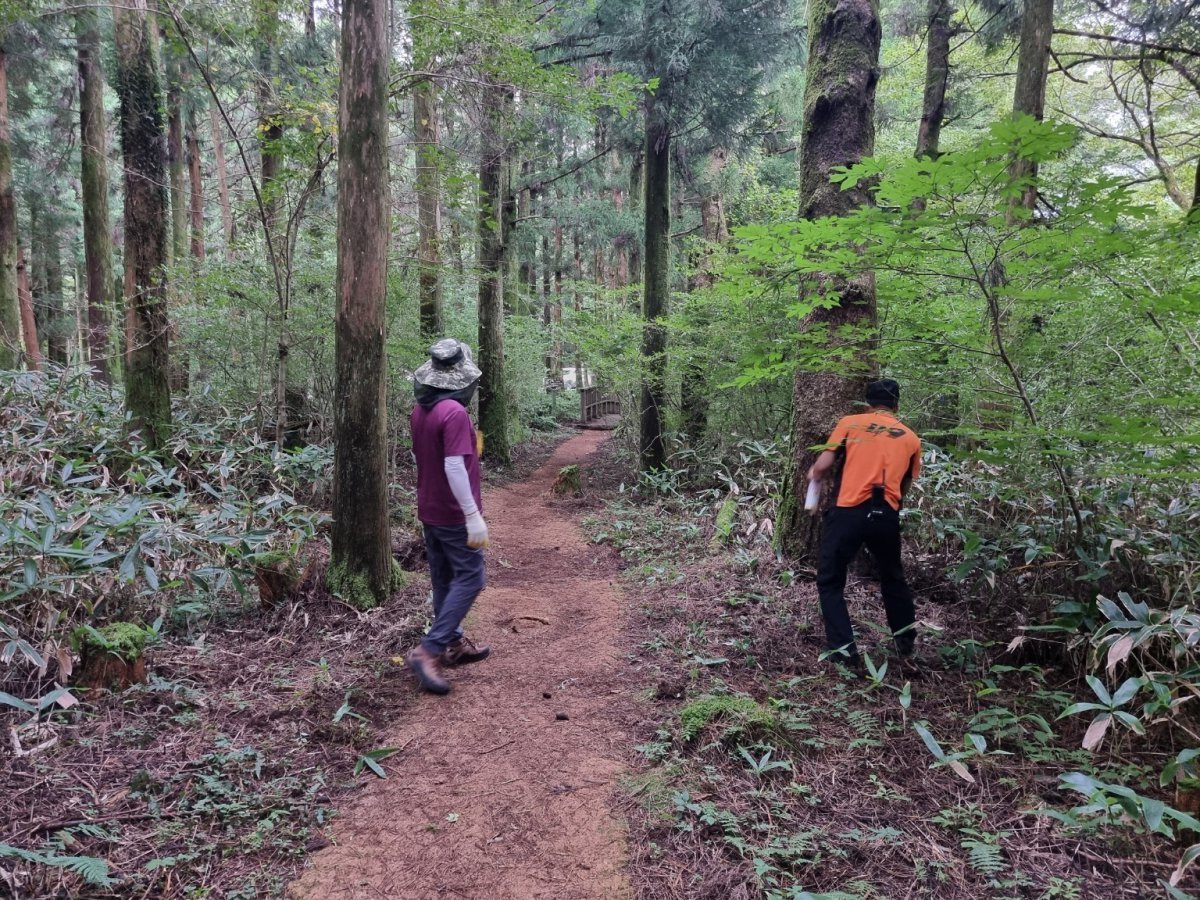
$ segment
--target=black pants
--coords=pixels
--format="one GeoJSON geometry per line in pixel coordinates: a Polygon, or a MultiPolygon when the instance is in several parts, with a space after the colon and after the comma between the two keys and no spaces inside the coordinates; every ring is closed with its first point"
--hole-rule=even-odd
{"type": "Polygon", "coordinates": [[[899,514],[885,502],[870,500],[856,507],[835,507],[826,513],[818,564],[817,582],[828,648],[857,660],[858,653],[844,595],[848,567],[862,544],[866,544],[878,564],[882,595],[888,622],[901,654],[911,653],[915,635],[912,627],[915,620],[913,600],[904,576],[900,550],[899,514]]]}

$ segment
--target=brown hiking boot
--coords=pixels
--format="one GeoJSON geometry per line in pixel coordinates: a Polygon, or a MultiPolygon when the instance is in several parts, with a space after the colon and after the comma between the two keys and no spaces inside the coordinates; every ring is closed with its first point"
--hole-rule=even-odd
{"type": "Polygon", "coordinates": [[[480,646],[475,645],[471,640],[464,635],[449,644],[443,652],[440,658],[441,664],[450,667],[482,661],[490,655],[490,647],[486,645],[480,646]]]}
{"type": "Polygon", "coordinates": [[[431,693],[442,695],[447,694],[451,687],[449,682],[443,676],[440,669],[440,657],[434,655],[419,645],[407,655],[407,663],[418,679],[422,688],[431,693]]]}

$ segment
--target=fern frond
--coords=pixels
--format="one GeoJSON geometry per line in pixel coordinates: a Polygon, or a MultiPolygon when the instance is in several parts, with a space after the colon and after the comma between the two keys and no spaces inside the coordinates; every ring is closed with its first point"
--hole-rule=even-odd
{"type": "Polygon", "coordinates": [[[57,868],[62,868],[72,872],[82,878],[89,884],[101,887],[112,887],[117,883],[109,875],[108,861],[96,857],[82,856],[59,856],[51,852],[42,852],[27,850],[0,842],[0,857],[16,858],[37,864],[57,868]]]}
{"type": "Polygon", "coordinates": [[[971,868],[981,876],[990,877],[998,875],[1005,871],[1007,867],[1001,849],[998,844],[981,841],[971,838],[966,838],[961,843],[962,848],[968,852],[971,868]]]}

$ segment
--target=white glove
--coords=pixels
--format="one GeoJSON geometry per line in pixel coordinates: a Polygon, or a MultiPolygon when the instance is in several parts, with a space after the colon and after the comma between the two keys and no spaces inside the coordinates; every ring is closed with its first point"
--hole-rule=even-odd
{"type": "Polygon", "coordinates": [[[466,516],[467,540],[468,547],[475,549],[485,548],[489,546],[489,535],[487,526],[481,514],[475,512],[466,516]]]}

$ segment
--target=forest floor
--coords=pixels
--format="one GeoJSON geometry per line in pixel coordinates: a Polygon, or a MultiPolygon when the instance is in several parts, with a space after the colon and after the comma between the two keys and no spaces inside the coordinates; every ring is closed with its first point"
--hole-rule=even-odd
{"type": "MultiPolygon", "coordinates": [[[[811,572],[777,559],[761,511],[741,503],[731,528],[718,526],[719,495],[640,486],[622,433],[590,431],[524,445],[513,467],[489,475],[484,507],[492,535],[487,586],[467,623],[470,634],[495,652],[483,663],[450,671],[454,689],[447,698],[422,695],[401,662],[428,620],[428,584],[414,522],[397,523],[397,557],[413,574],[387,604],[368,612],[352,609],[323,589],[323,542],[309,546],[309,575],[295,597],[269,608],[251,598],[220,608],[181,602],[167,610],[162,639],[150,652],[150,680],[118,694],[98,696],[26,737],[21,753],[0,750],[0,896],[122,898],[557,898],[840,900],[1059,900],[1189,895],[1198,879],[1164,890],[1183,848],[1116,820],[1070,810],[1086,801],[1060,780],[1073,770],[1165,799],[1156,779],[1168,747],[1095,756],[1079,748],[1085,721],[1055,718],[1076,688],[1078,669],[1067,659],[1022,660],[1009,654],[1000,610],[962,595],[944,576],[948,561],[908,551],[927,666],[904,674],[890,656],[875,584],[854,577],[847,596],[874,674],[857,680],[820,661],[820,622],[811,572]],[[106,860],[111,883],[82,884],[70,860],[106,860]],[[558,495],[553,488],[563,466],[578,466],[581,494],[558,495]],[[41,862],[14,857],[5,846],[37,853],[41,862]]],[[[35,686],[3,683],[0,688],[28,697],[35,686]]]]}
{"type": "Polygon", "coordinates": [[[568,440],[527,480],[485,494],[484,511],[489,525],[488,584],[466,623],[469,635],[493,648],[484,662],[450,671],[454,690],[446,697],[421,695],[384,742],[401,750],[389,760],[390,778],[374,782],[327,830],[333,844],[315,855],[306,873],[288,889],[293,898],[454,897],[524,900],[532,898],[617,898],[631,894],[624,871],[627,852],[623,823],[611,804],[617,777],[625,765],[637,683],[627,678],[620,639],[625,613],[614,583],[619,570],[609,549],[585,542],[576,518],[551,491],[561,467],[584,464],[608,435],[591,430],[568,440]]]}
{"type": "Polygon", "coordinates": [[[927,900],[1067,900],[1194,896],[1200,881],[1189,872],[1175,888],[1166,885],[1185,848],[1112,811],[1101,815],[1062,780],[1067,773],[1129,787],[1170,804],[1175,799],[1157,783],[1163,760],[1179,748],[1118,745],[1113,753],[1093,754],[1080,748],[1087,720],[1057,716],[1077,690],[1080,666],[1066,654],[1023,655],[1011,651],[1012,615],[1000,601],[983,602],[947,579],[947,559],[928,555],[906,540],[906,570],[917,600],[921,664],[905,669],[893,655],[875,581],[852,575],[846,596],[869,671],[859,678],[820,659],[823,635],[813,571],[781,560],[771,546],[770,520],[751,502],[739,503],[732,524],[721,527],[719,509],[737,494],[641,486],[635,496],[615,486],[636,482],[635,455],[612,441],[596,462],[609,491],[583,523],[591,539],[620,553],[630,613],[630,672],[643,686],[640,729],[622,794],[630,838],[629,878],[638,900],[927,900]]]}

